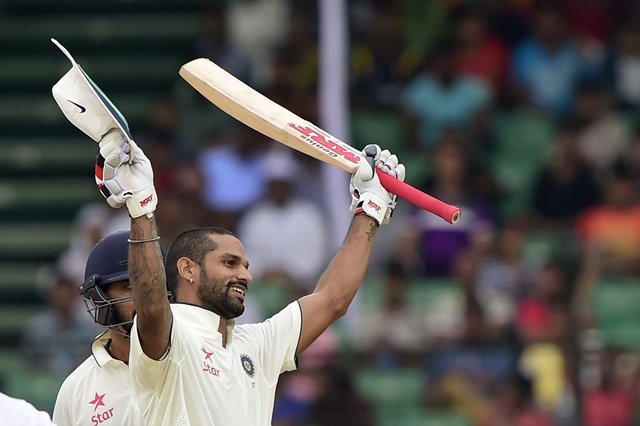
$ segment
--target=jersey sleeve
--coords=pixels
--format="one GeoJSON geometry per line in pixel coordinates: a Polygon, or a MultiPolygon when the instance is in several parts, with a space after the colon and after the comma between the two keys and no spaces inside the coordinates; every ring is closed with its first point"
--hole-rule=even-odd
{"type": "Polygon", "coordinates": [[[302,321],[302,316],[300,307],[297,301],[290,304],[277,314],[256,326],[256,334],[261,365],[267,379],[272,383],[278,380],[278,376],[283,372],[297,369],[296,351],[300,337],[302,321]]]}
{"type": "Polygon", "coordinates": [[[175,363],[183,358],[184,352],[176,330],[179,328],[179,323],[174,316],[171,328],[169,347],[166,354],[158,361],[146,355],[142,349],[137,328],[137,317],[134,318],[134,323],[131,331],[130,342],[130,358],[129,362],[130,374],[134,384],[148,390],[158,389],[165,381],[171,369],[175,367],[175,363]]]}

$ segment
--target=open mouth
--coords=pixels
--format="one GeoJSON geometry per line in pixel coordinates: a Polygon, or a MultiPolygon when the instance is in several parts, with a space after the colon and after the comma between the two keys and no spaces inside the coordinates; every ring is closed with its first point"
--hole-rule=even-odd
{"type": "Polygon", "coordinates": [[[243,302],[246,294],[246,287],[239,285],[235,285],[235,284],[230,286],[230,291],[238,295],[243,302]]]}

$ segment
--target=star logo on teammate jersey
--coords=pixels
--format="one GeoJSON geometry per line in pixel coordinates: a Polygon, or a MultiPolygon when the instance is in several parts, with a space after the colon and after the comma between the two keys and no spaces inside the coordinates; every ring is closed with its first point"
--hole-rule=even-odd
{"type": "Polygon", "coordinates": [[[205,346],[201,347],[201,351],[205,354],[205,361],[211,361],[212,359],[211,360],[213,353],[214,352],[210,352],[205,349],[204,347],[205,346]]]}
{"type": "Polygon", "coordinates": [[[92,401],[88,402],[91,404],[94,404],[94,411],[96,411],[97,410],[99,406],[105,406],[105,404],[103,400],[106,394],[106,393],[101,395],[96,392],[94,397],[92,401]]]}

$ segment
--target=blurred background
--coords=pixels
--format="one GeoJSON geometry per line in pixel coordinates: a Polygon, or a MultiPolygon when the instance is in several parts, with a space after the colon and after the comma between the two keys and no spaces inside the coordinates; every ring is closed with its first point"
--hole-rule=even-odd
{"type": "Polygon", "coordinates": [[[203,55],[304,118],[328,126],[358,148],[373,142],[395,151],[408,168],[407,181],[464,210],[461,221],[452,226],[401,201],[391,224],[380,231],[369,274],[348,314],[300,357],[300,372],[281,376],[274,413],[273,426],[318,425],[639,425],[640,276],[640,4],[632,0],[354,0],[350,1],[238,0],[127,0],[0,0],[0,390],[50,411],[63,378],[89,355],[90,342],[97,333],[78,294],[89,249],[106,233],[129,227],[126,212],[110,210],[94,188],[92,167],[97,146],[65,120],[49,91],[70,65],[48,38],[57,37],[128,118],[134,137],[152,160],[160,202],[156,216],[165,249],[179,232],[194,226],[213,225],[234,229],[246,246],[254,277],[242,322],[263,320],[310,290],[334,250],[347,214],[347,174],[338,192],[325,191],[327,172],[320,162],[281,148],[217,110],[177,76],[180,64],[203,55]],[[345,77],[344,113],[324,102],[326,81],[345,77]],[[322,57],[321,28],[345,36],[344,55],[322,57]],[[340,4],[344,4],[345,26],[340,25],[340,4]],[[330,121],[322,109],[340,113],[330,121]]]}

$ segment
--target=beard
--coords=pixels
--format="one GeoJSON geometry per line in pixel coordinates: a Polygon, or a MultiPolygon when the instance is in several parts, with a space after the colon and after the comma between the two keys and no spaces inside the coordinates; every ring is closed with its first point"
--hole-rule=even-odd
{"type": "Polygon", "coordinates": [[[231,289],[229,285],[233,283],[221,279],[217,280],[209,277],[203,267],[202,272],[202,279],[198,291],[198,295],[203,307],[213,312],[226,319],[232,319],[238,317],[243,313],[245,308],[243,303],[231,295],[231,289]]]}

